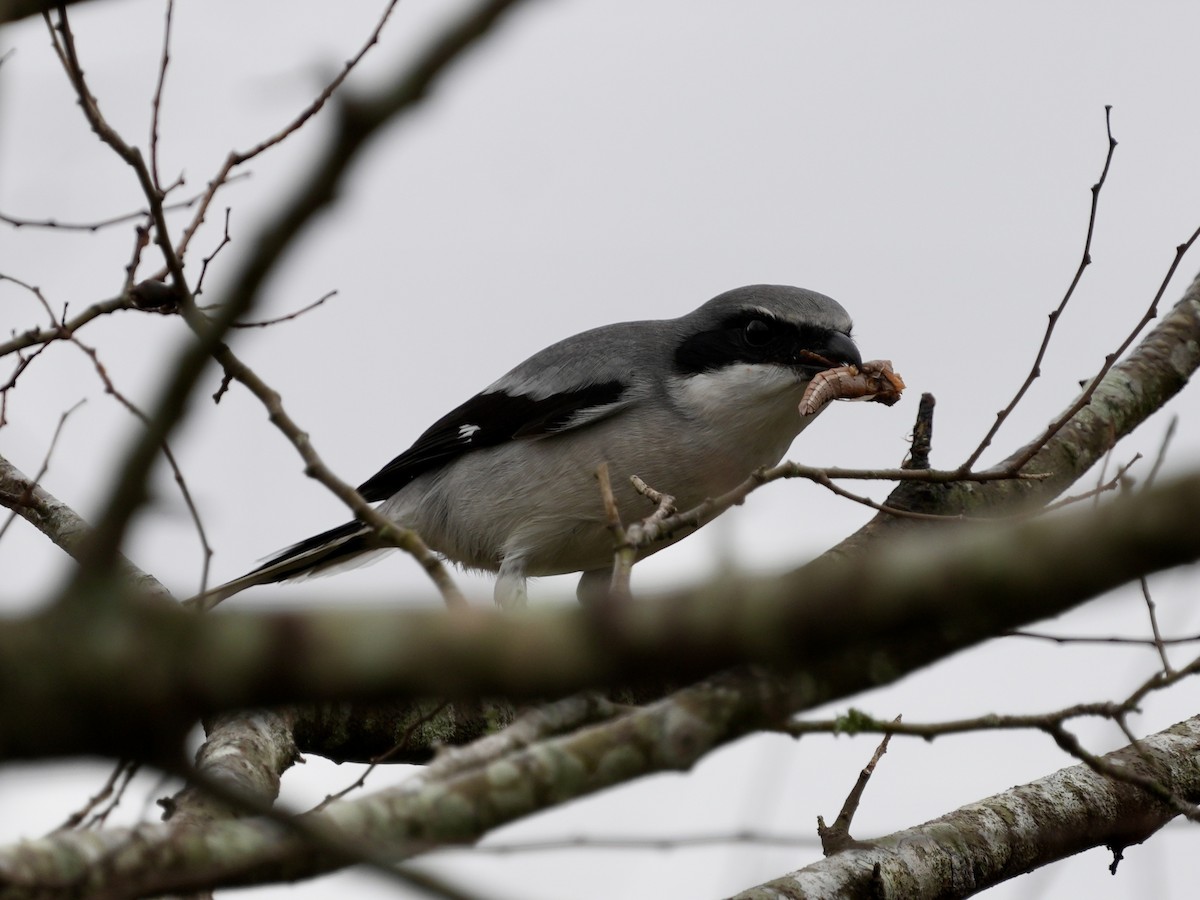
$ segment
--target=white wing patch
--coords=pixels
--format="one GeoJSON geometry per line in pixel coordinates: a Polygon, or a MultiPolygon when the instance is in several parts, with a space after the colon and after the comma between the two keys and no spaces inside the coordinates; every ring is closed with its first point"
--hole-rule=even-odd
{"type": "Polygon", "coordinates": [[[465,424],[459,427],[458,438],[463,441],[470,441],[473,435],[481,430],[480,426],[473,424],[465,424]]]}

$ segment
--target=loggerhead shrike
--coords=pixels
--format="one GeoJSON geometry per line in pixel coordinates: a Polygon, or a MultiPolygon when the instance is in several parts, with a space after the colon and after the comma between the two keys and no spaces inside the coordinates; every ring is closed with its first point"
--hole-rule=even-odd
{"type": "MultiPolygon", "coordinates": [[[[654,489],[675,496],[678,509],[688,509],[737,485],[758,468],[777,464],[797,435],[816,416],[801,416],[797,409],[806,385],[816,373],[830,367],[861,363],[846,310],[828,296],[791,286],[755,285],[729,290],[680,318],[614,324],[586,331],[545,348],[436,422],[407,449],[357,489],[391,519],[417,532],[434,550],[464,567],[498,572],[494,600],[505,609],[525,604],[527,577],[582,571],[578,592],[582,601],[606,594],[614,550],[594,472],[607,461],[614,493],[623,521],[640,520],[650,511],[648,501],[633,490],[629,476],[638,475],[654,489]]],[[[213,591],[223,597],[255,584],[282,581],[320,572],[379,551],[368,526],[352,521],[294,545],[249,574],[213,591]]],[[[642,552],[647,555],[673,542],[669,539],[642,552]]]]}

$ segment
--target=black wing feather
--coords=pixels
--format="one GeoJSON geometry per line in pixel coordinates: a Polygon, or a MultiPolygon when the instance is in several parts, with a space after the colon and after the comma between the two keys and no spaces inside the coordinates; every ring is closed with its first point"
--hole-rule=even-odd
{"type": "MultiPolygon", "coordinates": [[[[537,439],[592,421],[584,414],[617,404],[627,388],[621,381],[609,381],[540,399],[499,390],[481,393],[437,421],[410,447],[357,489],[368,502],[377,502],[387,499],[420,475],[437,468],[466,453],[515,440],[537,439]]],[[[286,548],[247,575],[252,576],[273,568],[268,581],[280,581],[314,572],[350,559],[377,546],[361,522],[351,521],[286,548]],[[280,565],[294,559],[294,566],[280,565]]]]}
{"type": "Polygon", "coordinates": [[[480,393],[436,422],[420,436],[410,448],[395,458],[359,487],[358,491],[370,502],[382,501],[392,496],[420,475],[438,468],[469,452],[499,445],[514,440],[534,439],[556,433],[572,426],[586,410],[614,405],[626,391],[626,385],[620,381],[608,381],[539,399],[498,390],[480,393]]]}

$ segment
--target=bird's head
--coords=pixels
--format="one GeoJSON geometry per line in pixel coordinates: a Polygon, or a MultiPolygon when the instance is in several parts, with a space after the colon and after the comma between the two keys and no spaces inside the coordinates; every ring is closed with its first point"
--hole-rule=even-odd
{"type": "Polygon", "coordinates": [[[677,375],[685,378],[702,375],[759,386],[768,391],[800,388],[821,370],[862,362],[859,352],[851,336],[852,321],[841,305],[825,295],[796,287],[772,285],[753,285],[730,290],[712,299],[693,312],[677,320],[678,338],[673,360],[677,375]]]}

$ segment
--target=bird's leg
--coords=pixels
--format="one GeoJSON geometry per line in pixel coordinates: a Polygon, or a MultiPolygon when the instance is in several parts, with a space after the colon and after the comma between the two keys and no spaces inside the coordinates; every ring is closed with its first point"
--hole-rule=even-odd
{"type": "Polygon", "coordinates": [[[524,558],[520,556],[505,556],[501,563],[494,589],[494,602],[503,610],[518,610],[527,607],[527,595],[525,570],[526,566],[524,558]]]}

